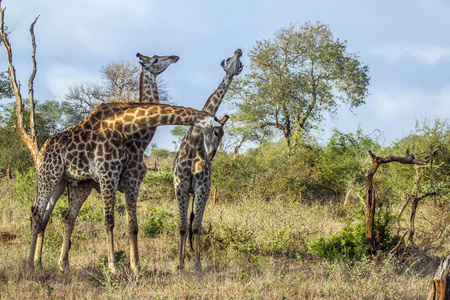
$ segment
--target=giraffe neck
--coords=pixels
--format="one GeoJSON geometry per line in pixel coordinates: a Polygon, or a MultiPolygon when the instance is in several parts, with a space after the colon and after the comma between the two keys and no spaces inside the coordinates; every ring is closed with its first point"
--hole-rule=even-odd
{"type": "Polygon", "coordinates": [[[159,95],[156,82],[156,75],[155,75],[148,71],[143,68],[143,69],[140,75],[140,81],[139,98],[139,102],[150,103],[159,103],[159,95]]]}
{"type": "Polygon", "coordinates": [[[214,93],[210,96],[203,108],[203,112],[204,111],[212,115],[216,114],[221,103],[231,83],[234,76],[235,75],[230,75],[226,74],[223,79],[221,83],[214,93]]]}
{"type": "Polygon", "coordinates": [[[189,108],[178,106],[172,106],[164,104],[136,103],[107,103],[99,106],[89,115],[83,124],[84,127],[90,126],[97,133],[105,133],[110,134],[117,133],[124,138],[128,138],[133,134],[141,130],[161,125],[185,125],[196,126],[202,128],[207,128],[211,127],[215,124],[214,117],[208,115],[201,111],[189,108]]]}

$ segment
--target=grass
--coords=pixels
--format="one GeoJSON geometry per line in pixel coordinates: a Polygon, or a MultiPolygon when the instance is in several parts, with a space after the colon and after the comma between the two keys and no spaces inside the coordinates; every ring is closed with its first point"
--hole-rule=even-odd
{"type": "MultiPolygon", "coordinates": [[[[144,200],[138,202],[138,214],[140,227],[139,246],[141,273],[136,276],[128,269],[128,246],[126,215],[123,210],[123,196],[119,194],[119,199],[116,205],[115,245],[119,274],[111,275],[106,269],[106,253],[105,232],[99,213],[102,206],[99,195],[93,192],[87,202],[89,209],[82,210],[74,231],[70,256],[71,268],[69,274],[62,274],[58,268],[59,249],[62,239],[61,216],[56,212],[64,210],[66,201],[60,200],[47,230],[43,258],[43,268],[30,273],[25,267],[25,258],[29,247],[30,229],[29,213],[31,202],[14,200],[11,184],[2,179],[0,183],[0,200],[2,204],[0,219],[0,231],[16,235],[14,240],[0,242],[0,299],[7,299],[361,299],[424,299],[428,293],[432,276],[439,262],[438,257],[446,254],[448,250],[443,244],[426,253],[416,252],[408,256],[367,258],[358,261],[326,260],[308,253],[307,244],[320,236],[327,236],[340,232],[356,208],[347,209],[338,203],[294,203],[286,201],[267,201],[248,196],[235,203],[229,203],[220,199],[214,207],[209,200],[203,220],[202,247],[201,256],[204,273],[201,277],[193,275],[193,255],[189,249],[186,254],[186,271],[180,275],[176,270],[178,254],[178,207],[172,196],[149,198],[143,185],[144,200]]],[[[426,215],[433,213],[424,203],[416,221],[416,244],[419,249],[428,229],[448,218],[447,211],[438,221],[426,215]]]]}

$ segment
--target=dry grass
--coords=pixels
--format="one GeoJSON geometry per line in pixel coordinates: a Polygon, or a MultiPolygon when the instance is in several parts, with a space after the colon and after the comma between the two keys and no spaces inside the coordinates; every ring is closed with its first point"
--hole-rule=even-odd
{"type": "MultiPolygon", "coordinates": [[[[165,198],[157,200],[138,202],[140,227],[139,246],[142,271],[137,277],[128,270],[128,245],[126,229],[126,220],[121,201],[117,205],[115,235],[119,266],[119,275],[110,275],[105,268],[106,251],[102,221],[98,219],[98,213],[101,209],[101,200],[93,193],[88,201],[89,209],[77,222],[72,242],[70,257],[71,268],[68,274],[59,273],[57,264],[61,242],[61,220],[56,212],[47,230],[44,249],[43,268],[32,273],[26,270],[24,261],[28,250],[30,233],[29,204],[21,204],[14,200],[8,183],[2,180],[0,187],[1,203],[0,232],[6,232],[17,237],[0,243],[0,299],[242,299],[417,299],[425,297],[430,287],[430,279],[438,261],[422,256],[418,259],[409,258],[408,263],[401,263],[394,259],[369,259],[353,263],[341,261],[330,262],[307,254],[305,244],[320,235],[326,236],[338,232],[345,225],[346,210],[333,204],[311,205],[261,201],[245,197],[238,203],[219,203],[213,207],[210,200],[205,213],[202,258],[204,273],[201,277],[193,275],[191,251],[187,251],[187,270],[181,275],[176,270],[178,247],[178,235],[174,227],[177,223],[177,206],[174,200],[165,198]],[[161,231],[154,237],[145,236],[143,229],[146,220],[152,218],[150,206],[155,210],[166,213],[167,219],[161,231]]],[[[448,249],[440,248],[433,250],[437,253],[448,249]]],[[[59,211],[64,209],[61,199],[59,211]]],[[[428,223],[429,219],[416,222],[428,223]]]]}

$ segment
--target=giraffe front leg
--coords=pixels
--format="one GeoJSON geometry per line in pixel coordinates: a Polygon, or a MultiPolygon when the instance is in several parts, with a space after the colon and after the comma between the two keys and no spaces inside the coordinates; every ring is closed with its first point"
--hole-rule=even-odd
{"type": "Polygon", "coordinates": [[[67,180],[62,180],[56,187],[51,196],[44,213],[41,222],[40,227],[41,229],[37,236],[36,243],[36,247],[34,255],[34,262],[35,266],[42,267],[42,255],[44,239],[46,227],[49,221],[52,212],[55,206],[57,201],[60,197],[64,191],[64,190],[67,185],[67,180]]]}
{"type": "MultiPolygon", "coordinates": [[[[34,265],[36,253],[40,254],[42,248],[43,234],[45,229],[45,225],[43,223],[44,218],[46,209],[55,188],[57,184],[55,182],[52,186],[51,184],[45,187],[40,184],[40,175],[38,171],[37,181],[38,183],[37,191],[38,189],[37,199],[35,207],[33,207],[31,217],[31,229],[32,233],[31,240],[30,249],[27,261],[28,268],[32,270],[34,269],[34,265]],[[38,238],[39,234],[41,236],[38,238]]],[[[40,261],[40,255],[38,256],[38,261],[40,261]]],[[[40,266],[38,262],[39,268],[40,266]]]]}
{"type": "Polygon", "coordinates": [[[35,207],[32,212],[31,221],[31,225],[32,231],[30,247],[29,254],[27,260],[27,265],[30,270],[34,270],[34,259],[37,242],[37,237],[38,237],[41,220],[41,216],[39,214],[37,207],[35,207]]]}
{"type": "Polygon", "coordinates": [[[67,272],[69,269],[69,252],[71,245],[71,235],[73,231],[76,219],[82,206],[86,200],[95,184],[95,181],[88,181],[77,184],[79,185],[72,187],[69,198],[68,205],[69,205],[68,210],[64,213],[63,218],[64,227],[63,242],[60,255],[59,262],[59,267],[62,272],[67,272]]]}

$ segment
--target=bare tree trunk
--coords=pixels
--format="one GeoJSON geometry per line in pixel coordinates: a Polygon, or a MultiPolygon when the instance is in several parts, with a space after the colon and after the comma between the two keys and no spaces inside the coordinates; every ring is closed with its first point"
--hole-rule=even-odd
{"type": "Polygon", "coordinates": [[[21,138],[30,150],[35,166],[39,150],[37,142],[37,136],[35,123],[34,106],[34,98],[33,83],[36,72],[36,61],[35,59],[36,47],[34,31],[34,27],[39,17],[36,17],[30,28],[32,43],[32,72],[28,83],[30,107],[30,134],[28,134],[24,122],[24,106],[20,90],[20,82],[17,81],[15,70],[12,61],[12,54],[11,45],[8,39],[7,33],[5,32],[4,21],[4,15],[5,9],[1,7],[1,0],[0,1],[0,36],[6,51],[9,77],[11,86],[15,96],[16,102],[16,107],[17,123],[16,128],[21,138]]]}
{"type": "Polygon", "coordinates": [[[416,212],[419,200],[417,196],[416,196],[411,206],[411,210],[410,225],[410,232],[408,238],[408,242],[412,243],[410,244],[414,246],[413,237],[415,233],[415,226],[414,224],[416,212]]]}
{"type": "Polygon", "coordinates": [[[408,239],[409,242],[413,245],[414,245],[413,241],[413,237],[415,233],[415,219],[418,203],[423,199],[429,196],[437,195],[439,193],[436,191],[430,191],[432,192],[428,192],[419,197],[416,195],[413,202],[411,206],[410,228],[410,233],[408,239]]]}
{"type": "Polygon", "coordinates": [[[376,244],[374,232],[374,221],[376,206],[376,200],[375,189],[373,185],[373,178],[378,168],[381,164],[393,162],[398,162],[404,164],[426,165],[436,154],[439,148],[433,151],[423,159],[421,160],[416,159],[413,153],[410,153],[408,149],[405,157],[391,156],[384,158],[378,157],[370,151],[369,152],[372,159],[372,165],[368,172],[367,172],[365,176],[366,198],[365,219],[366,217],[366,238],[372,254],[376,254],[376,244]]]}
{"type": "Polygon", "coordinates": [[[365,178],[366,199],[365,206],[366,231],[366,238],[372,254],[376,254],[376,249],[374,229],[374,219],[375,215],[376,203],[375,190],[373,184],[373,178],[377,170],[380,163],[374,155],[370,152],[373,160],[372,165],[368,172],[366,173],[365,178]]]}
{"type": "Polygon", "coordinates": [[[217,193],[218,195],[217,191],[217,187],[214,187],[213,200],[213,204],[215,207],[217,199],[217,193]]]}
{"type": "Polygon", "coordinates": [[[449,259],[450,261],[450,256],[446,257],[448,258],[442,260],[439,267],[438,267],[432,280],[432,286],[427,299],[430,300],[445,300],[450,299],[450,278],[449,274],[450,268],[449,259]]]}

